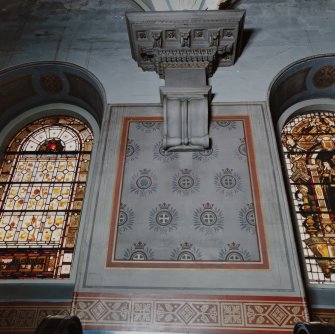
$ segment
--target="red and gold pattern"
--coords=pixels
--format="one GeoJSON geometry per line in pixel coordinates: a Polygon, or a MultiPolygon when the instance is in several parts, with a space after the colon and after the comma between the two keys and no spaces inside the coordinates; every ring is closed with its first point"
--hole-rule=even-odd
{"type": "Polygon", "coordinates": [[[42,319],[49,315],[70,315],[71,303],[44,303],[38,302],[24,303],[0,303],[0,333],[23,334],[33,334],[38,325],[42,319]]]}
{"type": "Polygon", "coordinates": [[[213,296],[171,296],[167,297],[161,296],[145,296],[132,297],[120,295],[97,294],[91,293],[79,293],[75,295],[73,306],[73,313],[81,319],[84,329],[154,331],[178,332],[235,333],[247,332],[248,333],[264,331],[291,333],[296,322],[308,320],[307,308],[303,298],[295,297],[267,297],[213,296]]]}

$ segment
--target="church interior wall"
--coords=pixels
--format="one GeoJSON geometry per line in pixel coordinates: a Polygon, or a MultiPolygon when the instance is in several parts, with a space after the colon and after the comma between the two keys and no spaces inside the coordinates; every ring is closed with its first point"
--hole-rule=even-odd
{"type": "MultiPolygon", "coordinates": [[[[208,83],[212,86],[211,116],[229,120],[244,116],[250,124],[249,133],[252,139],[254,174],[247,177],[253,189],[258,188],[257,197],[264,225],[264,250],[268,261],[263,267],[223,269],[207,266],[200,268],[164,267],[144,268],[133,266],[118,267],[106,264],[115,204],[116,188],[125,165],[120,164],[123,118],[153,117],[157,120],[163,117],[159,88],[165,84],[156,73],[142,71],[131,57],[124,12],[146,10],[154,5],[149,1],[59,1],[37,0],[33,4],[29,1],[6,1],[0,12],[0,70],[0,118],[2,149],[11,133],[7,124],[23,124],[25,118],[30,119],[49,110],[57,110],[84,118],[96,129],[94,160],[90,170],[89,191],[86,196],[76,255],[75,274],[70,284],[64,282],[37,284],[32,280],[1,283],[0,320],[0,332],[31,333],[45,314],[79,314],[86,329],[142,330],[182,332],[188,330],[212,332],[241,330],[274,330],[290,333],[296,320],[309,320],[308,297],[312,298],[315,318],[334,321],[332,298],[327,298],[328,292],[314,290],[306,295],[303,272],[299,262],[291,216],[276,133],[276,123],[282,113],[291,106],[311,98],[322,97],[321,104],[328,105],[333,103],[333,85],[327,94],[317,95],[314,90],[300,97],[293,96],[290,101],[284,99],[285,88],[278,99],[274,99],[269,89],[281,84],[279,73],[288,66],[293,74],[310,62],[315,62],[314,55],[326,54],[310,73],[309,84],[318,67],[326,64],[329,59],[333,60],[335,23],[333,19],[335,5],[331,0],[323,3],[279,0],[275,4],[264,1],[242,1],[236,7],[247,11],[242,53],[234,66],[218,69],[208,83]],[[39,77],[49,71],[60,79],[63,88],[52,92],[40,86],[39,77]],[[69,81],[66,70],[88,83],[71,92],[70,86],[80,80],[69,81]],[[31,81],[22,83],[21,78],[31,74],[31,81]],[[28,93],[22,97],[22,86],[28,93]],[[14,98],[17,93],[21,102],[14,98]]],[[[218,193],[203,190],[204,203],[216,200],[218,193]]],[[[204,168],[199,173],[200,181],[213,176],[204,168]]],[[[180,195],[167,192],[166,203],[180,195]]],[[[222,156],[222,164],[237,157],[222,156]]],[[[148,196],[150,205],[155,196],[148,196]]],[[[156,177],[164,179],[163,172],[156,177]]],[[[189,213],[190,222],[195,217],[189,213]]],[[[297,88],[296,82],[289,87],[297,88]]]]}

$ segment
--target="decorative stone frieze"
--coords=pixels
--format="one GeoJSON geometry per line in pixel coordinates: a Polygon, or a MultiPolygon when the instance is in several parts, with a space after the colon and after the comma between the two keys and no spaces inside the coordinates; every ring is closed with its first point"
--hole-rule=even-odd
{"type": "Polygon", "coordinates": [[[240,49],[241,40],[240,36],[244,21],[245,11],[241,10],[233,10],[229,11],[208,11],[204,12],[196,11],[174,12],[163,12],[129,13],[126,15],[133,58],[137,61],[138,65],[145,71],[156,71],[161,78],[165,78],[165,69],[170,67],[174,68],[179,67],[202,67],[206,68],[207,76],[212,76],[215,70],[219,66],[228,66],[233,65],[239,53],[240,49]]]}

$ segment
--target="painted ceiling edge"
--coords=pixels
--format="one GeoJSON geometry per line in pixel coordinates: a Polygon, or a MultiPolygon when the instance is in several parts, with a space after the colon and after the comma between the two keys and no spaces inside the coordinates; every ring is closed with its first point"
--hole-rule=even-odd
{"type": "Polygon", "coordinates": [[[79,76],[90,84],[96,91],[99,96],[99,98],[101,105],[101,110],[95,110],[101,119],[99,121],[97,118],[98,123],[101,123],[103,115],[106,111],[108,107],[106,91],[102,83],[98,77],[94,73],[83,67],[79,65],[73,63],[61,61],[37,61],[35,62],[31,62],[19,64],[2,69],[0,69],[0,83],[5,80],[9,77],[14,76],[26,71],[30,71],[32,72],[38,68],[49,67],[54,70],[58,70],[62,72],[69,70],[76,72],[79,76]]]}
{"type": "Polygon", "coordinates": [[[269,85],[267,95],[267,101],[269,101],[272,90],[274,88],[275,84],[279,82],[286,72],[294,67],[307,62],[309,61],[326,58],[335,58],[335,53],[327,53],[323,54],[318,54],[311,56],[305,57],[290,63],[280,70],[273,78],[269,85]]]}
{"type": "Polygon", "coordinates": [[[270,83],[268,87],[267,93],[267,97],[266,101],[267,107],[275,121],[275,123],[277,122],[280,116],[280,114],[275,120],[275,115],[276,111],[271,107],[271,103],[272,99],[274,93],[281,81],[283,81],[288,78],[284,77],[289,73],[289,71],[305,63],[311,62],[314,60],[320,60],[329,58],[330,60],[331,58],[335,59],[335,53],[320,53],[322,54],[317,54],[299,59],[295,61],[290,63],[280,70],[273,78],[270,83]]]}
{"type": "Polygon", "coordinates": [[[101,95],[104,104],[107,104],[106,93],[105,89],[99,78],[92,72],[85,68],[77,64],[63,61],[38,61],[34,62],[30,62],[14,65],[6,68],[0,69],[0,81],[2,77],[11,72],[18,71],[22,69],[26,69],[31,68],[38,66],[62,66],[70,68],[77,70],[81,72],[92,80],[97,86],[101,95]]]}

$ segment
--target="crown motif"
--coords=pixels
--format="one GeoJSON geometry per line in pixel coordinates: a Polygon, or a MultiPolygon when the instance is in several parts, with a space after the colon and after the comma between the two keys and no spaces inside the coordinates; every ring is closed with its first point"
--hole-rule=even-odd
{"type": "Polygon", "coordinates": [[[151,171],[152,170],[142,169],[144,170],[140,170],[140,174],[143,175],[149,175],[151,171]]]}
{"type": "Polygon", "coordinates": [[[134,141],[132,139],[128,139],[128,143],[126,144],[131,145],[134,141]]]}
{"type": "Polygon", "coordinates": [[[182,169],[180,170],[182,174],[187,175],[191,174],[192,170],[185,168],[186,169],[182,169]]]}
{"type": "Polygon", "coordinates": [[[253,210],[254,208],[253,203],[248,203],[247,206],[248,211],[249,210],[253,210]]]}
{"type": "Polygon", "coordinates": [[[245,144],[245,138],[240,138],[240,140],[241,144],[245,144]]]}
{"type": "Polygon", "coordinates": [[[183,250],[187,250],[186,249],[190,250],[193,245],[193,244],[186,242],[182,243],[180,245],[183,250]]]}
{"type": "Polygon", "coordinates": [[[165,203],[160,203],[159,206],[160,209],[163,210],[168,210],[170,206],[170,204],[168,204],[164,202],[165,203]]]}
{"type": "Polygon", "coordinates": [[[222,169],[223,174],[226,175],[232,175],[233,171],[233,169],[225,168],[227,169],[222,169]]]}
{"type": "Polygon", "coordinates": [[[206,210],[212,210],[214,206],[215,205],[208,202],[204,204],[201,205],[203,205],[203,209],[206,210]]]}
{"type": "Polygon", "coordinates": [[[120,210],[125,210],[127,206],[126,204],[122,203],[120,203],[120,210]]]}
{"type": "Polygon", "coordinates": [[[240,245],[240,244],[233,242],[231,244],[227,244],[230,250],[238,250],[240,245]]]}
{"type": "Polygon", "coordinates": [[[141,242],[140,240],[138,243],[134,243],[134,245],[135,249],[139,249],[144,250],[144,248],[146,245],[146,244],[141,242]]]}

